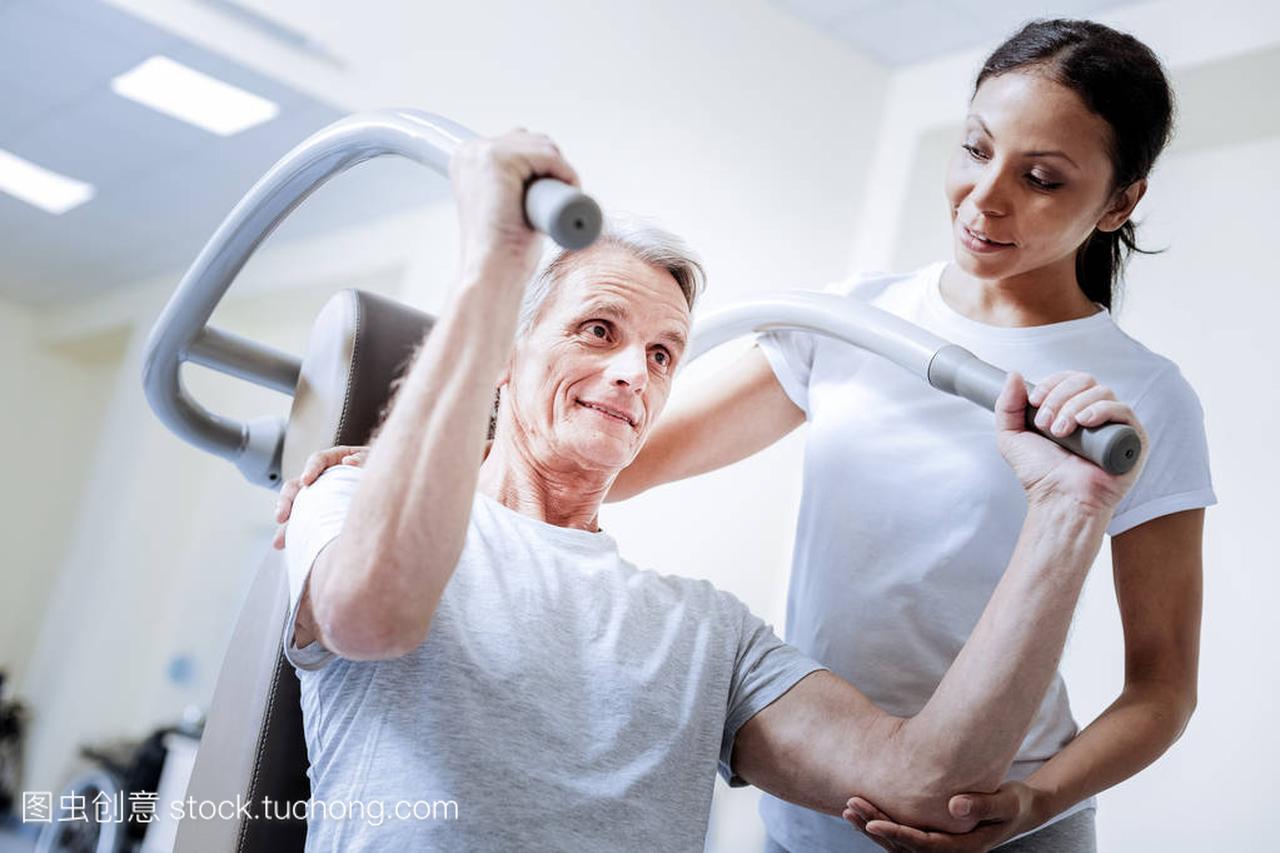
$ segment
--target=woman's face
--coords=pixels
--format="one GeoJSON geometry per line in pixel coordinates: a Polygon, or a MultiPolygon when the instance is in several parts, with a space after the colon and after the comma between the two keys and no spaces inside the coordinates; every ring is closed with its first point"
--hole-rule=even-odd
{"type": "Polygon", "coordinates": [[[946,183],[957,263],[967,273],[981,279],[1005,279],[1063,262],[1073,263],[1077,249],[1096,227],[1111,231],[1123,224],[1143,188],[1116,196],[1112,189],[1113,169],[1108,152],[1111,131],[1106,121],[1088,109],[1075,92],[1035,72],[1011,72],[986,79],[974,95],[961,142],[950,163],[946,183]]]}

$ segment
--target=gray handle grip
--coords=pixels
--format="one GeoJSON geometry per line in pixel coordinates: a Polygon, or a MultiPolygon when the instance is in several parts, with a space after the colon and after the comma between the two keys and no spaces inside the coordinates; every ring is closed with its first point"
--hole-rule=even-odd
{"type": "MultiPolygon", "coordinates": [[[[1119,475],[1126,473],[1136,464],[1141,454],[1141,441],[1137,431],[1127,424],[1111,423],[1096,427],[1078,428],[1066,437],[1058,437],[1035,426],[1034,419],[1039,408],[1028,406],[1026,420],[1028,428],[1080,456],[1093,462],[1110,474],[1119,475]]],[[[950,345],[938,350],[929,364],[928,377],[930,384],[939,389],[970,400],[994,411],[996,402],[1007,378],[1005,372],[983,361],[959,345],[950,345]]],[[[1035,387],[1028,383],[1028,393],[1035,387]]]]}
{"type": "Polygon", "coordinates": [[[573,186],[553,178],[541,178],[531,182],[526,190],[524,203],[526,217],[531,227],[551,237],[558,244],[567,249],[581,249],[591,244],[600,233],[603,217],[599,206],[594,200],[573,186]]]}

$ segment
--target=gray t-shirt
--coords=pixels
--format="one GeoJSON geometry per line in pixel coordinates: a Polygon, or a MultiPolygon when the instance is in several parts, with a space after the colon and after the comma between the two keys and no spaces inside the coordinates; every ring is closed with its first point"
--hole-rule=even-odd
{"type": "Polygon", "coordinates": [[[312,795],[307,851],[414,850],[483,851],[591,850],[702,851],[717,768],[732,785],[730,756],[737,728],[820,666],[782,641],[735,597],[702,581],[641,571],[620,557],[615,541],[606,534],[556,527],[518,513],[481,494],[475,497],[464,548],[422,646],[397,659],[365,663],[338,658],[316,641],[299,650],[293,643],[293,626],[304,581],[318,552],[340,532],[362,470],[340,465],[298,495],[287,532],[286,556],[293,604],[284,634],[285,654],[299,674],[312,795]]]}

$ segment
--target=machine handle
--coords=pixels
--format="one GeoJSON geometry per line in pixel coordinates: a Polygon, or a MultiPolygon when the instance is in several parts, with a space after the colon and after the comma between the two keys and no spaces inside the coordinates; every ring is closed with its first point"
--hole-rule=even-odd
{"type": "MultiPolygon", "coordinates": [[[[962,397],[993,411],[1007,374],[964,349],[887,311],[864,302],[831,293],[792,291],[760,294],[745,302],[730,305],[702,318],[695,325],[688,361],[729,340],[753,332],[794,329],[829,337],[874,353],[920,377],[938,389],[962,397]]],[[[1035,408],[1028,408],[1027,427],[1116,475],[1130,470],[1141,455],[1141,441],[1136,431],[1123,423],[1076,430],[1064,439],[1040,431],[1034,426],[1035,408]]]]}
{"type": "MultiPolygon", "coordinates": [[[[1080,427],[1063,438],[1037,427],[1034,422],[1039,407],[1027,406],[1026,427],[1093,463],[1115,476],[1127,473],[1137,462],[1141,455],[1141,440],[1136,430],[1127,424],[1109,423],[1094,427],[1080,427]]],[[[1007,378],[1007,373],[977,357],[961,346],[950,344],[937,351],[929,364],[928,381],[941,390],[963,397],[993,410],[1007,378]]],[[[1027,382],[1028,393],[1035,387],[1027,382]]]]}
{"type": "MultiPolygon", "coordinates": [[[[211,413],[191,397],[180,377],[181,363],[191,361],[291,395],[301,366],[298,357],[207,326],[214,309],[254,251],[297,206],[330,178],[366,160],[389,154],[404,156],[447,176],[450,158],[462,142],[475,136],[471,130],[440,116],[414,110],[387,110],[351,115],[313,134],[278,161],[232,210],[196,258],[151,330],[144,357],[143,384],[149,404],[163,423],[184,440],[201,449],[233,461],[250,481],[273,488],[279,485],[284,426],[281,418],[267,417],[244,422],[211,413]]],[[[577,189],[553,178],[534,180],[525,190],[524,209],[529,224],[569,249],[589,246],[599,234],[603,219],[598,204],[577,189]]]]}
{"type": "Polygon", "coordinates": [[[574,250],[588,247],[598,236],[602,227],[602,212],[597,203],[578,189],[555,178],[540,178],[530,183],[525,192],[524,206],[527,221],[532,228],[548,235],[562,248],[574,250]]]}

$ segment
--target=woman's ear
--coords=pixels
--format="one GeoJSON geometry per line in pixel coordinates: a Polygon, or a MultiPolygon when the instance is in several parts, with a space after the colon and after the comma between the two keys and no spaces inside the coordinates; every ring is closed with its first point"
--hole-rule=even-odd
{"type": "Polygon", "coordinates": [[[1137,204],[1145,194],[1147,187],[1147,180],[1143,178],[1135,181],[1112,197],[1111,202],[1096,226],[1099,231],[1112,232],[1120,228],[1130,217],[1137,204]]]}

